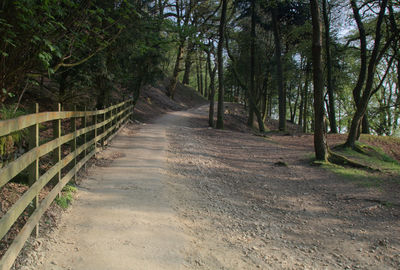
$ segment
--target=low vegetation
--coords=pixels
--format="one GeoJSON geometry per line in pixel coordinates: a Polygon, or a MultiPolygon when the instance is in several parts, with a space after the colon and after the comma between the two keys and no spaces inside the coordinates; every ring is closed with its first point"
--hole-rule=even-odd
{"type": "Polygon", "coordinates": [[[61,193],[61,196],[58,196],[55,201],[56,201],[57,205],[61,207],[62,209],[66,210],[73,200],[74,193],[76,193],[77,189],[74,185],[70,184],[67,184],[63,189],[61,193]]]}
{"type": "MultiPolygon", "coordinates": [[[[343,157],[341,165],[328,162],[322,163],[323,167],[340,175],[345,179],[351,180],[360,185],[368,187],[378,187],[390,181],[400,182],[400,165],[399,161],[390,156],[382,149],[377,146],[373,146],[363,143],[357,143],[355,149],[341,146],[335,148],[335,152],[338,156],[343,157]],[[346,163],[346,159],[351,162],[346,163]]],[[[390,140],[386,140],[387,145],[390,146],[390,140]]]]}

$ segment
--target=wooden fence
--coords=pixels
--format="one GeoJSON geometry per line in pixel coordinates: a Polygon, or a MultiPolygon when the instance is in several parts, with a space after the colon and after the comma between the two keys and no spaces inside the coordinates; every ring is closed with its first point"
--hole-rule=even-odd
{"type": "Polygon", "coordinates": [[[3,256],[0,261],[0,270],[7,270],[11,268],[19,253],[35,228],[38,236],[40,219],[63,188],[71,179],[76,177],[78,171],[98,150],[97,145],[104,145],[105,140],[110,140],[133,112],[133,100],[128,100],[102,110],[88,111],[61,111],[60,104],[57,112],[40,112],[36,104],[36,113],[22,116],[12,119],[0,121],[0,137],[24,130],[28,130],[29,151],[0,169],[0,189],[23,170],[28,171],[29,188],[11,207],[0,219],[0,240],[6,235],[22,213],[33,203],[34,210],[3,256]],[[39,135],[39,124],[52,121],[53,131],[53,140],[40,144],[39,135]],[[51,153],[54,165],[40,176],[39,159],[51,153]],[[39,201],[39,194],[50,180],[55,183],[45,198],[39,201]],[[70,126],[68,134],[62,134],[62,121],[69,120],[70,126]],[[70,148],[69,154],[62,158],[62,147],[66,143],[70,148]],[[79,121],[79,130],[77,123],[79,121]],[[68,172],[64,173],[66,168],[68,172]]]}

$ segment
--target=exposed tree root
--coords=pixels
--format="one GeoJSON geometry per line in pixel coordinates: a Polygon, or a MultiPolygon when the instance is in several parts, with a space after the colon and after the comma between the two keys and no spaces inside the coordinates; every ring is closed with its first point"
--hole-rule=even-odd
{"type": "Polygon", "coordinates": [[[260,133],[261,132],[256,132],[252,134],[255,136],[264,137],[265,138],[269,138],[270,137],[266,132],[260,133]]]}
{"type": "Polygon", "coordinates": [[[377,171],[381,172],[381,170],[376,168],[373,168],[369,166],[358,162],[354,160],[348,158],[344,156],[334,152],[329,149],[328,152],[329,154],[328,161],[334,164],[345,166],[349,166],[355,168],[366,169],[372,171],[377,171]]]}
{"type": "MultiPolygon", "coordinates": [[[[371,156],[371,154],[364,150],[362,146],[358,144],[355,144],[353,148],[352,146],[352,150],[353,150],[359,153],[366,155],[371,156]]],[[[341,150],[347,148],[348,148],[350,147],[345,144],[340,144],[342,145],[338,145],[332,148],[333,149],[337,150],[341,150]]]]}
{"type": "Polygon", "coordinates": [[[374,198],[366,198],[348,197],[344,197],[340,199],[343,200],[348,200],[346,201],[353,200],[364,201],[368,202],[377,203],[380,205],[385,206],[391,206],[400,207],[400,204],[395,203],[393,202],[389,202],[387,201],[374,198]]]}
{"type": "Polygon", "coordinates": [[[356,144],[353,149],[355,151],[362,154],[369,156],[371,156],[371,154],[364,150],[362,146],[357,144],[356,144]]]}

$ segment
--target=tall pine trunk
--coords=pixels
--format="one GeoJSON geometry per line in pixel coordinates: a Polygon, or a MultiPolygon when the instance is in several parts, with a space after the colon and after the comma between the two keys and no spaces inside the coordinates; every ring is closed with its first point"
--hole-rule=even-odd
{"type": "Polygon", "coordinates": [[[327,78],[327,89],[329,101],[329,107],[328,105],[329,112],[330,133],[337,133],[336,115],[335,108],[335,100],[333,87],[332,80],[332,63],[330,47],[330,24],[328,16],[328,12],[327,1],[329,0],[323,0],[323,17],[325,28],[325,52],[326,56],[327,78]]]}
{"type": "Polygon", "coordinates": [[[224,129],[224,85],[223,62],[223,52],[225,28],[226,18],[227,4],[228,0],[222,0],[222,8],[219,29],[219,39],[217,51],[218,71],[218,102],[217,121],[216,128],[220,129],[224,129]]]}
{"type": "Polygon", "coordinates": [[[210,127],[214,127],[214,108],[215,88],[215,77],[217,66],[216,64],[213,69],[211,66],[211,52],[209,51],[207,51],[207,67],[209,71],[210,77],[210,81],[209,90],[210,90],[208,98],[209,98],[209,125],[210,127]]]}
{"type": "Polygon", "coordinates": [[[177,52],[177,54],[174,68],[172,77],[170,80],[170,82],[167,88],[167,95],[172,99],[174,99],[175,92],[176,90],[176,86],[178,81],[178,77],[180,70],[180,63],[183,57],[183,41],[179,46],[177,52]]]}
{"type": "Polygon", "coordinates": [[[202,67],[201,54],[199,54],[199,60],[198,58],[199,64],[199,68],[200,84],[200,92],[202,96],[205,96],[204,90],[203,79],[203,72],[202,67]]]}
{"type": "Polygon", "coordinates": [[[279,131],[286,131],[286,91],[283,84],[283,73],[281,57],[281,44],[279,35],[278,22],[278,11],[276,6],[272,10],[272,24],[274,39],[275,48],[276,70],[276,76],[278,89],[279,109],[279,131]]]}
{"type": "Polygon", "coordinates": [[[308,91],[310,79],[309,76],[310,69],[308,64],[307,66],[306,69],[306,76],[304,88],[304,94],[303,113],[303,123],[302,128],[303,126],[303,133],[306,133],[308,130],[308,120],[309,110],[308,112],[309,106],[309,98],[308,91]]]}
{"type": "Polygon", "coordinates": [[[312,52],[313,74],[314,98],[314,145],[316,157],[317,160],[327,161],[328,157],[328,151],[326,141],[326,132],[324,124],[324,111],[323,92],[324,84],[322,62],[322,26],[319,7],[318,0],[310,0],[311,7],[312,23],[313,32],[312,43],[312,52]]]}
{"type": "Polygon", "coordinates": [[[250,106],[252,114],[255,113],[257,119],[260,132],[264,132],[265,130],[264,126],[263,119],[260,112],[256,106],[257,106],[255,99],[254,100],[255,94],[255,41],[256,37],[255,26],[256,22],[255,5],[255,1],[257,0],[252,0],[251,5],[251,33],[250,56],[251,60],[250,75],[250,89],[249,94],[250,106]]]}
{"type": "Polygon", "coordinates": [[[194,47],[193,42],[189,39],[187,47],[185,62],[185,68],[184,75],[182,81],[183,84],[189,85],[190,83],[190,77],[192,62],[192,58],[194,47]]]}

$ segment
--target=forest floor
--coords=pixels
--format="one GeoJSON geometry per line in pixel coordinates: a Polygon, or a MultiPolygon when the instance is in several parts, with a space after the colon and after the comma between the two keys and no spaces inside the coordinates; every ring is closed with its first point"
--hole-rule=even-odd
{"type": "MultiPolygon", "coordinates": [[[[264,138],[244,131],[235,119],[240,116],[231,113],[227,117],[227,130],[208,129],[206,105],[195,109],[170,113],[149,124],[128,125],[103,154],[104,165],[97,163],[79,185],[77,197],[71,208],[62,217],[56,229],[48,236],[40,238],[19,269],[250,269],[400,269],[400,213],[399,182],[395,180],[379,186],[361,185],[331,172],[324,168],[310,165],[312,150],[312,135],[285,136],[275,132],[264,138]],[[152,152],[146,152],[135,154],[140,148],[149,148],[152,152]]],[[[236,111],[228,106],[227,110],[236,111]]]]}

